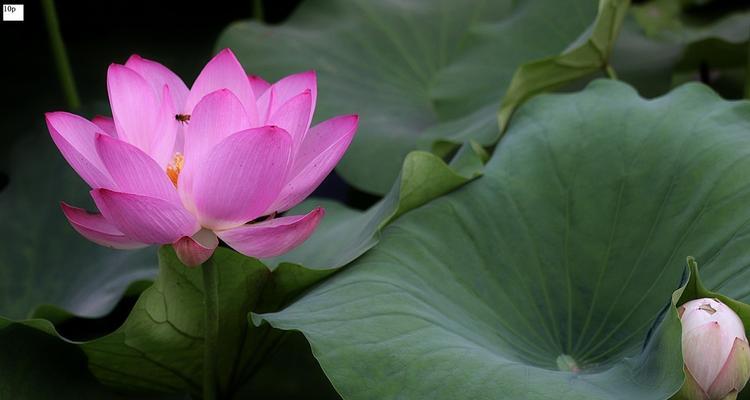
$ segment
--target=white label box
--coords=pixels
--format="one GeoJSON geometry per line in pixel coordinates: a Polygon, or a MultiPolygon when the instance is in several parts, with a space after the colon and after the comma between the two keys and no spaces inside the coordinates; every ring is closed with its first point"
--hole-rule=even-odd
{"type": "Polygon", "coordinates": [[[3,21],[24,21],[24,4],[3,4],[3,21]]]}

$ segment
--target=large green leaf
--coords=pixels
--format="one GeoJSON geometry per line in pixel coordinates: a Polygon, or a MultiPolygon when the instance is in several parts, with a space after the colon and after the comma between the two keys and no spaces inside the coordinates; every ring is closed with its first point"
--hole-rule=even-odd
{"type": "Polygon", "coordinates": [[[232,47],[248,71],[272,79],[303,70],[316,69],[319,78],[318,119],[345,113],[361,114],[359,131],[337,171],[351,184],[366,191],[383,194],[390,188],[407,153],[419,146],[428,150],[435,141],[446,140],[459,144],[471,138],[484,145],[495,143],[498,135],[496,113],[500,99],[518,66],[529,61],[561,53],[592,24],[597,11],[597,2],[590,0],[512,0],[426,1],[308,0],[281,26],[270,26],[248,21],[236,23],[224,32],[216,47],[232,47]]]}
{"type": "MultiPolygon", "coordinates": [[[[79,206],[90,206],[89,189],[62,158],[49,137],[40,126],[38,131],[32,132],[14,148],[7,164],[10,169],[8,186],[0,193],[0,219],[3,223],[0,239],[3,244],[0,248],[0,315],[15,319],[30,317],[40,305],[47,304],[78,315],[92,317],[100,316],[110,311],[133,282],[153,278],[156,273],[156,253],[153,247],[135,251],[118,251],[99,246],[84,239],[70,227],[59,206],[61,200],[79,206]]],[[[44,314],[58,314],[48,307],[44,314]]]]}
{"type": "Polygon", "coordinates": [[[652,101],[641,99],[631,87],[612,81],[596,81],[581,93],[538,96],[520,108],[481,178],[402,216],[384,230],[380,243],[360,259],[282,311],[258,316],[279,328],[303,331],[325,372],[346,399],[387,399],[398,398],[665,399],[680,388],[682,381],[679,325],[673,309],[662,315],[683,275],[685,256],[695,255],[714,278],[747,289],[746,279],[734,279],[749,273],[750,203],[750,102],[725,102],[704,86],[692,84],[652,101]]]}

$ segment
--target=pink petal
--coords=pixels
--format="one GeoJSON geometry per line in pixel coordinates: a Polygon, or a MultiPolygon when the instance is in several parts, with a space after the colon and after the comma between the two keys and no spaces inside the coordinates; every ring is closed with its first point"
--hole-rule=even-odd
{"type": "Polygon", "coordinates": [[[743,389],[750,376],[750,348],[747,342],[739,338],[735,338],[733,345],[728,358],[718,375],[707,391],[710,398],[723,398],[728,394],[734,390],[738,392],[743,389]]]}
{"type": "Polygon", "coordinates": [[[167,98],[172,99],[171,105],[174,110],[182,110],[185,104],[189,91],[184,82],[173,72],[163,65],[157,62],[143,58],[138,55],[132,55],[124,65],[133,70],[143,77],[152,87],[155,93],[162,95],[162,88],[166,85],[169,89],[169,97],[162,96],[160,100],[167,98]]]}
{"type": "Polygon", "coordinates": [[[311,104],[311,93],[307,88],[305,91],[293,97],[283,105],[277,109],[267,121],[267,125],[274,125],[286,130],[291,136],[294,144],[293,153],[294,155],[301,145],[305,135],[309,127],[310,117],[312,113],[311,104]]]}
{"type": "Polygon", "coordinates": [[[249,128],[250,124],[244,108],[237,97],[230,91],[226,89],[220,89],[205,96],[196,106],[191,117],[190,123],[186,126],[184,146],[185,166],[179,177],[178,189],[183,201],[190,209],[194,210],[192,196],[194,176],[198,170],[204,166],[207,155],[220,142],[235,133],[249,128]]]}
{"type": "Polygon", "coordinates": [[[192,267],[200,265],[210,258],[218,244],[218,237],[211,231],[206,229],[202,229],[192,236],[184,236],[174,243],[173,246],[180,261],[188,267],[192,267]]]}
{"type": "Polygon", "coordinates": [[[185,113],[192,114],[194,108],[201,100],[206,95],[220,89],[228,89],[238,98],[244,107],[250,121],[253,126],[257,125],[258,121],[258,115],[255,102],[256,98],[246,74],[243,68],[230,49],[224,49],[217,54],[204,68],[199,75],[192,87],[186,101],[185,113]]]}
{"type": "MultiPolygon", "coordinates": [[[[157,163],[164,170],[174,157],[178,132],[181,123],[175,119],[176,112],[171,100],[161,102],[158,119],[154,129],[155,134],[148,149],[148,153],[157,163]]],[[[170,90],[168,86],[163,86],[163,98],[169,99],[170,94],[170,90]]]]}
{"type": "Polygon", "coordinates": [[[725,362],[729,354],[730,348],[724,345],[725,339],[721,328],[718,322],[713,321],[701,326],[693,329],[687,334],[683,334],[682,343],[683,358],[685,365],[700,386],[705,389],[711,385],[719,373],[725,362]]]}
{"type": "Polygon", "coordinates": [[[190,236],[200,229],[194,217],[181,206],[161,199],[133,194],[117,192],[105,189],[93,189],[91,194],[97,206],[107,220],[127,236],[141,242],[163,244],[172,243],[183,236],[190,236]]]}
{"type": "Polygon", "coordinates": [[[184,153],[186,160],[201,160],[217,144],[234,133],[247,129],[251,126],[241,102],[230,90],[220,89],[205,96],[195,107],[189,123],[186,127],[186,132],[184,148],[184,153]]]}
{"type": "MultiPolygon", "coordinates": [[[[283,105],[293,97],[307,90],[311,91],[311,110],[315,109],[317,94],[317,81],[315,71],[308,71],[291,75],[283,78],[274,84],[262,95],[256,95],[258,102],[257,104],[261,121],[267,121],[270,116],[274,114],[277,109],[283,105]]],[[[312,111],[307,125],[309,126],[312,118],[312,111]]]]}
{"type": "Polygon", "coordinates": [[[113,119],[105,116],[97,115],[90,121],[102,130],[100,131],[113,137],[117,137],[117,135],[113,119]]]}
{"type": "Polygon", "coordinates": [[[115,183],[117,191],[161,199],[176,204],[181,204],[174,186],[163,169],[153,159],[136,147],[128,143],[98,133],[96,140],[96,148],[99,155],[115,183]]]}
{"type": "Polygon", "coordinates": [[[113,183],[111,178],[104,165],[97,154],[95,146],[95,137],[100,128],[84,118],[66,112],[54,112],[45,114],[47,126],[53,140],[65,159],[86,183],[92,188],[105,187],[112,187],[113,183]]]}
{"type": "Polygon", "coordinates": [[[248,79],[255,95],[256,99],[260,97],[271,85],[266,81],[260,77],[256,75],[248,75],[248,79]]]}
{"type": "Polygon", "coordinates": [[[63,212],[71,225],[77,232],[89,240],[100,245],[120,249],[132,249],[144,247],[147,245],[133,240],[126,236],[100,214],[96,214],[90,213],[83,209],[71,206],[63,202],[61,204],[63,212]]]}
{"type": "Polygon", "coordinates": [[[251,257],[262,258],[273,257],[285,253],[304,242],[312,234],[325,213],[322,208],[318,208],[303,216],[288,216],[253,224],[247,224],[239,227],[217,232],[218,236],[234,249],[243,254],[251,257]]]}
{"type": "Polygon", "coordinates": [[[111,64],[108,71],[107,84],[110,102],[117,132],[119,138],[136,146],[147,152],[155,134],[159,134],[154,129],[159,115],[160,105],[157,93],[148,82],[135,71],[123,65],[111,64]]]}
{"type": "MultiPolygon", "coordinates": [[[[680,314],[683,335],[687,334],[693,329],[702,326],[711,321],[719,322],[724,332],[744,333],[744,326],[741,319],[728,306],[717,299],[705,298],[700,299],[695,299],[685,303],[679,308],[683,310],[680,314]],[[706,306],[713,308],[716,312],[707,312],[705,309],[706,306]]],[[[733,343],[727,341],[725,351],[728,353],[733,343]]]]}
{"type": "Polygon", "coordinates": [[[358,125],[358,117],[354,115],[335,117],[323,122],[310,129],[295,159],[286,184],[278,197],[266,213],[285,211],[299,203],[313,192],[333,169],[342,157],[352,140],[358,125]]]}
{"type": "Polygon", "coordinates": [[[277,127],[262,127],[247,130],[237,133],[225,139],[214,148],[196,173],[193,184],[192,200],[202,226],[212,229],[226,229],[240,225],[259,217],[279,194],[290,165],[292,143],[289,134],[277,127]]]}

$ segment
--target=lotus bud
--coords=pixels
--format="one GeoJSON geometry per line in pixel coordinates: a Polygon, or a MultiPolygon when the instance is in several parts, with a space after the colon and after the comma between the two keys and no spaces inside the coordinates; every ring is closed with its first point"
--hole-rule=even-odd
{"type": "Polygon", "coordinates": [[[735,399],[750,377],[750,350],[742,321],[734,311],[717,299],[704,298],[690,301],[682,305],[678,310],[682,325],[682,350],[684,362],[685,382],[681,391],[683,398],[690,400],[728,400],[735,399]]]}

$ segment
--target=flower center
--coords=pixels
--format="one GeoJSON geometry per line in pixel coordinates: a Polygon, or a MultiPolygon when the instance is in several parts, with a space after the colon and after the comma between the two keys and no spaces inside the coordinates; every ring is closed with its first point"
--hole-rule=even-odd
{"type": "Polygon", "coordinates": [[[184,156],[180,152],[176,152],[174,155],[172,160],[166,169],[166,173],[176,188],[177,184],[179,175],[184,165],[184,156]]]}

